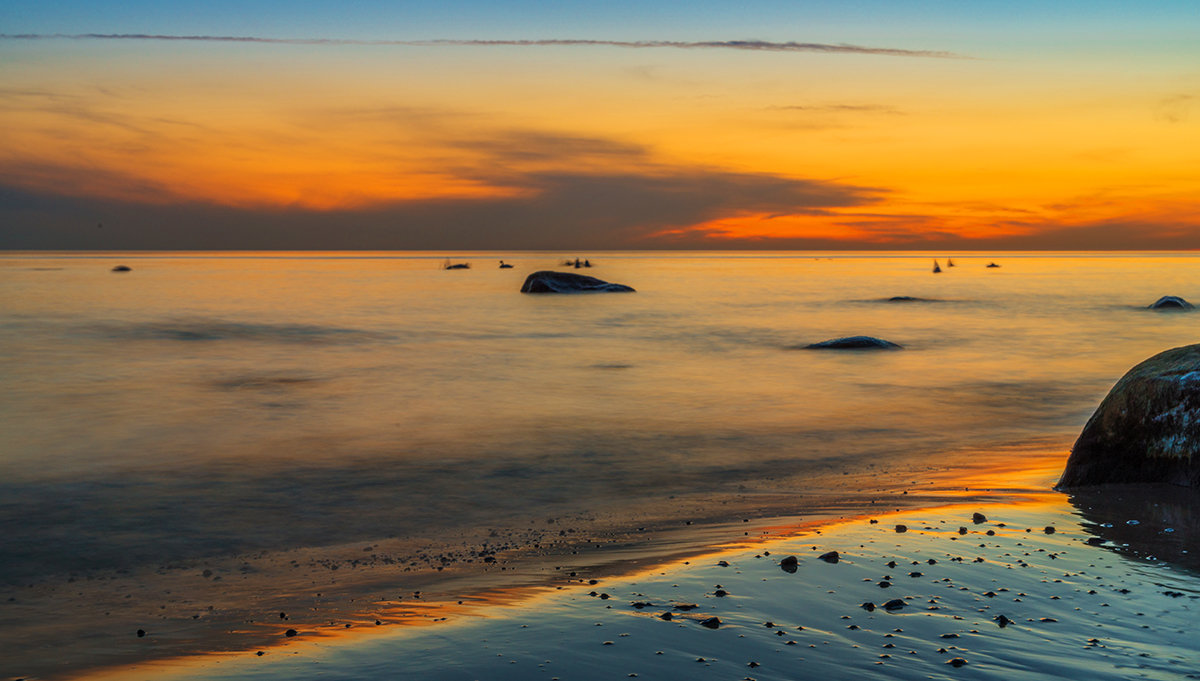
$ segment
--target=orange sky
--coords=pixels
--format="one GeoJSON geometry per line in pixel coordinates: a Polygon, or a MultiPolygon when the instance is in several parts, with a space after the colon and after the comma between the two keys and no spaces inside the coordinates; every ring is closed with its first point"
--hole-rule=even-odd
{"type": "MultiPolygon", "coordinates": [[[[17,197],[4,206],[0,247],[70,246],[70,222],[128,224],[134,246],[138,223],[199,208],[253,223],[255,216],[303,213],[314,231],[320,214],[342,224],[392,215],[396,228],[377,234],[381,247],[418,247],[446,231],[445,247],[559,247],[576,241],[587,247],[905,247],[1188,248],[1200,245],[1200,71],[1182,55],[1143,53],[1132,43],[1104,53],[1049,44],[1023,50],[932,34],[895,36],[902,48],[951,53],[936,56],[597,45],[524,46],[307,44],[129,39],[0,39],[0,119],[7,141],[0,149],[0,189],[17,197]],[[496,211],[510,222],[491,231],[484,223],[496,211]]],[[[336,240],[305,233],[305,238],[336,248],[336,240]]]]}

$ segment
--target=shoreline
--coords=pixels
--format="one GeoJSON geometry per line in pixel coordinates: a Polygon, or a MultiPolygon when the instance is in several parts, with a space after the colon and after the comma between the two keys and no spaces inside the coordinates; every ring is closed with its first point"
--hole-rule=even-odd
{"type": "Polygon", "coordinates": [[[741,513],[734,519],[717,503],[707,519],[692,511],[690,520],[673,519],[642,525],[615,517],[558,518],[541,527],[461,534],[436,546],[417,540],[393,540],[257,554],[68,580],[64,583],[46,582],[1,594],[0,629],[7,632],[4,654],[22,679],[120,678],[142,667],[174,666],[193,658],[273,652],[307,639],[351,636],[483,616],[490,607],[518,604],[541,593],[568,590],[592,580],[605,580],[722,551],[740,550],[861,517],[966,503],[1003,504],[1045,496],[1065,457],[1061,452],[1020,450],[997,465],[909,470],[887,486],[872,475],[862,475],[875,486],[803,495],[760,495],[740,500],[741,513]],[[290,628],[301,634],[296,639],[285,636],[290,628]],[[402,566],[399,557],[418,557],[402,566]]]}

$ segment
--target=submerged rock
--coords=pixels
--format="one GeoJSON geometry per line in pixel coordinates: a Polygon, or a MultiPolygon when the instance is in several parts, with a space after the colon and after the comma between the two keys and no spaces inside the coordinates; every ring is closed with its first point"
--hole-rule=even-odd
{"type": "Polygon", "coordinates": [[[837,338],[802,346],[802,349],[868,350],[886,349],[890,350],[903,349],[900,345],[884,340],[867,336],[852,336],[850,337],[837,338]]]}
{"type": "Polygon", "coordinates": [[[830,563],[838,563],[840,558],[839,552],[835,551],[830,551],[818,557],[821,560],[830,563]]]}
{"type": "Polygon", "coordinates": [[[1168,295],[1160,298],[1149,306],[1149,309],[1162,309],[1166,310],[1177,309],[1194,309],[1193,305],[1181,297],[1168,295]]]}
{"type": "Polygon", "coordinates": [[[633,288],[625,285],[606,282],[593,277],[573,273],[549,271],[539,271],[530,274],[522,285],[521,292],[526,293],[563,293],[586,292],[636,292],[633,288]]]}
{"type": "Polygon", "coordinates": [[[113,267],[111,271],[114,272],[127,272],[131,271],[131,267],[124,265],[118,265],[113,267]]]}
{"type": "Polygon", "coordinates": [[[1066,487],[1113,483],[1162,482],[1200,488],[1200,343],[1168,350],[1139,363],[1123,376],[1107,395],[1084,427],[1073,448],[1058,486],[1066,487]]]}

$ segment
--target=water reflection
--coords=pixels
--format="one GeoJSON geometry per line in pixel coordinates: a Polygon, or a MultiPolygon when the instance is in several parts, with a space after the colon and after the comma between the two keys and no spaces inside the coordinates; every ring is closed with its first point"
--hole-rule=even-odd
{"type": "Polygon", "coordinates": [[[1157,485],[1138,484],[1134,485],[1108,485],[1070,490],[1068,497],[1082,518],[1082,526],[1094,535],[1097,541],[1092,542],[1128,556],[1142,559],[1167,562],[1200,573],[1200,490],[1165,484],[1157,485]]]}

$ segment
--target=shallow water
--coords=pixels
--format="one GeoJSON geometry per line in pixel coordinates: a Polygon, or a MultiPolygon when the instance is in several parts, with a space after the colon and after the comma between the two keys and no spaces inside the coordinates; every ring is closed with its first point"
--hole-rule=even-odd
{"type": "Polygon", "coordinates": [[[565,513],[616,512],[629,504],[751,491],[801,492],[837,471],[877,466],[882,475],[902,464],[952,465],[962,451],[1034,442],[1065,449],[1110,385],[1133,364],[1160,350],[1196,341],[1197,314],[1154,312],[1144,307],[1166,293],[1199,300],[1200,257],[1187,255],[992,254],[955,257],[957,266],[934,276],[930,255],[586,253],[596,266],[586,273],[635,287],[638,293],[542,297],[517,293],[528,272],[556,267],[561,256],[535,253],[452,254],[470,270],[442,271],[443,254],[5,254],[0,256],[0,478],[0,584],[92,568],[116,568],[243,551],[437,534],[446,529],[523,523],[565,513]],[[857,333],[878,336],[905,346],[893,352],[813,352],[794,346],[857,333]],[[899,295],[932,299],[924,302],[886,302],[899,295]],[[516,268],[496,269],[500,257],[516,268]]]}
{"type": "Polygon", "coordinates": [[[1093,508],[1082,515],[1058,494],[1017,505],[950,506],[879,517],[875,524],[862,517],[781,539],[742,546],[614,579],[527,595],[519,604],[474,614],[452,603],[430,604],[425,617],[442,623],[423,628],[374,627],[360,620],[350,631],[340,622],[301,628],[296,638],[275,637],[280,645],[266,646],[261,657],[252,652],[193,659],[186,667],[151,669],[136,678],[239,679],[369,679],[402,677],[452,681],[476,679],[555,679],[582,681],[629,678],[757,679],[838,678],[940,679],[1188,679],[1200,673],[1193,629],[1200,596],[1199,575],[1175,561],[1188,552],[1178,544],[1158,556],[1133,556],[1125,542],[1090,545],[1097,522],[1134,528],[1125,538],[1138,545],[1160,544],[1165,534],[1187,534],[1194,551],[1195,492],[1186,526],[1176,526],[1147,496],[1138,517],[1093,508]],[[833,564],[817,558],[832,549],[840,554],[833,564]],[[721,621],[715,629],[698,624],[714,615],[721,621]],[[782,557],[797,557],[797,565],[784,570],[782,557]],[[987,511],[984,522],[971,521],[975,510],[987,511]],[[903,605],[889,610],[882,606],[895,598],[903,605]]]}

